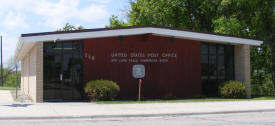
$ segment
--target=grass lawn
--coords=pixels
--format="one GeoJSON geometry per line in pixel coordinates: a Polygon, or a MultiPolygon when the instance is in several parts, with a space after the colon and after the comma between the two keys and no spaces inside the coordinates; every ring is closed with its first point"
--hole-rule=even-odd
{"type": "Polygon", "coordinates": [[[257,97],[250,99],[253,100],[275,100],[275,96],[265,96],[261,97],[257,97]]]}
{"type": "MultiPolygon", "coordinates": [[[[0,85],[0,90],[16,90],[16,87],[1,87],[0,85]]],[[[20,90],[20,88],[17,89],[20,90]]]]}
{"type": "Polygon", "coordinates": [[[119,104],[136,103],[178,103],[195,102],[211,102],[228,101],[244,101],[261,100],[275,100],[275,96],[269,96],[265,97],[257,97],[249,99],[233,99],[217,98],[212,98],[196,99],[188,99],[172,100],[154,100],[138,101],[99,101],[95,103],[99,104],[119,104]]]}

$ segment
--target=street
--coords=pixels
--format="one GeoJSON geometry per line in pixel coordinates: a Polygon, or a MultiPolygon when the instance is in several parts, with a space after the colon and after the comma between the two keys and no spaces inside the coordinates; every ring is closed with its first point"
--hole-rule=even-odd
{"type": "Polygon", "coordinates": [[[48,126],[52,125],[57,126],[68,126],[66,125],[75,126],[92,126],[90,125],[99,126],[155,126],[168,126],[166,125],[175,126],[181,126],[185,125],[200,126],[204,125],[219,126],[235,125],[242,126],[264,126],[262,125],[268,126],[275,125],[275,111],[271,112],[240,113],[228,114],[219,114],[199,115],[177,116],[173,117],[169,116],[163,117],[148,117],[114,118],[103,118],[87,119],[89,118],[83,119],[56,119],[22,120],[0,120],[1,126],[48,126]]]}

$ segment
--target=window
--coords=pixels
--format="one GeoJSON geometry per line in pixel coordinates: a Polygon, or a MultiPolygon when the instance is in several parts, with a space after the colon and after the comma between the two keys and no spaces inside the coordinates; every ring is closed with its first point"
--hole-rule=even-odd
{"type": "Polygon", "coordinates": [[[203,91],[204,94],[208,96],[217,96],[218,94],[218,90],[219,84],[225,81],[234,79],[234,46],[228,45],[215,44],[201,43],[201,76],[203,91]]]}

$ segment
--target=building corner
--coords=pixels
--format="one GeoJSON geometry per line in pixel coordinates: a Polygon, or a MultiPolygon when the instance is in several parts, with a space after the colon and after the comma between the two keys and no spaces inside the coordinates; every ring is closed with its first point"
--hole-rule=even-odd
{"type": "Polygon", "coordinates": [[[246,84],[246,94],[247,98],[251,98],[251,75],[250,70],[251,72],[250,61],[250,46],[248,45],[235,45],[234,51],[235,57],[234,62],[235,60],[235,80],[240,81],[246,84]]]}

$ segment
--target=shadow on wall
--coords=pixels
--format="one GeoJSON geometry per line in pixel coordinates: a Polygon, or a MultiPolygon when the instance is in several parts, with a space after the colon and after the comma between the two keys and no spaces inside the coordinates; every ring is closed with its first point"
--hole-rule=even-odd
{"type": "Polygon", "coordinates": [[[10,105],[3,105],[1,106],[14,107],[27,107],[32,105],[34,104],[12,104],[10,105]]]}

